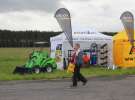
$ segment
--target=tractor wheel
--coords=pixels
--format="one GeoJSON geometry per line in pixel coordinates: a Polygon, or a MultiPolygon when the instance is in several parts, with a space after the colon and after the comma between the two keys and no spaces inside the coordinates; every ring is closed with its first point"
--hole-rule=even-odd
{"type": "Polygon", "coordinates": [[[52,66],[50,65],[46,67],[46,70],[48,73],[53,72],[52,66]]]}
{"type": "Polygon", "coordinates": [[[34,73],[39,74],[40,73],[40,69],[38,68],[34,68],[34,73]]]}

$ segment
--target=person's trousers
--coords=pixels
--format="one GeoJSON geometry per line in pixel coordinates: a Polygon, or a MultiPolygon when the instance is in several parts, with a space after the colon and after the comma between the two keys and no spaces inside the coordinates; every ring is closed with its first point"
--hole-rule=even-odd
{"type": "Polygon", "coordinates": [[[77,81],[82,81],[83,83],[87,81],[84,76],[80,73],[80,69],[81,65],[76,65],[76,67],[75,67],[72,79],[73,81],[73,86],[77,86],[77,81]]]}

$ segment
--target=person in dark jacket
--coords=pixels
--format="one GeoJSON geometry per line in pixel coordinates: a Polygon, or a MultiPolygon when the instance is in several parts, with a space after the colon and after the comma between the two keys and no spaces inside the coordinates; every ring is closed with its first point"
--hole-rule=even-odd
{"type": "Polygon", "coordinates": [[[80,44],[76,43],[78,44],[75,44],[74,49],[74,54],[73,52],[74,57],[73,58],[74,60],[73,61],[75,65],[75,67],[72,79],[73,85],[72,83],[71,87],[77,87],[77,81],[82,81],[84,86],[85,84],[86,86],[87,81],[85,77],[80,73],[80,69],[83,63],[83,58],[82,60],[83,53],[80,49],[80,44]]]}

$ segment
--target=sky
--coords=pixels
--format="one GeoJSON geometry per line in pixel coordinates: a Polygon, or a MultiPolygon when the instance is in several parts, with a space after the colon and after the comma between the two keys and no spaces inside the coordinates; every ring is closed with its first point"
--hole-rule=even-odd
{"type": "Polygon", "coordinates": [[[120,31],[124,28],[120,20],[120,18],[121,14],[125,11],[131,11],[134,15],[135,13],[135,8],[134,3],[135,5],[135,0],[0,0],[0,29],[17,30],[30,30],[49,31],[61,31],[61,29],[59,25],[54,17],[55,12],[60,8],[64,8],[68,9],[71,15],[72,21],[71,19],[72,25],[73,26],[78,26],[84,28],[82,27],[93,28],[97,30],[97,31],[104,32],[102,31],[113,32],[120,31]]]}

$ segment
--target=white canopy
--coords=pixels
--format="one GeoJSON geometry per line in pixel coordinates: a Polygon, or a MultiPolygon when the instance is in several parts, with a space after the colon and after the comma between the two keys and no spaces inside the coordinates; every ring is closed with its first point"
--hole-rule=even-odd
{"type": "MultiPolygon", "coordinates": [[[[73,37],[73,41],[84,41],[99,40],[112,40],[112,37],[110,36],[105,35],[96,31],[93,29],[77,29],[73,30],[73,34],[72,32],[73,37]]],[[[50,42],[51,42],[55,41],[53,42],[59,41],[57,42],[62,42],[66,40],[67,40],[65,35],[66,34],[62,33],[61,34],[50,38],[50,42]]]]}
{"type": "MultiPolygon", "coordinates": [[[[112,36],[108,36],[98,32],[94,29],[88,28],[77,28],[73,29],[72,33],[73,39],[73,43],[79,43],[81,45],[81,49],[86,49],[91,47],[89,46],[93,43],[101,44],[99,45],[101,46],[105,44],[108,44],[108,55],[111,56],[110,58],[109,56],[109,65],[111,65],[112,64],[112,36]]],[[[56,51],[55,53],[58,44],[62,44],[61,51],[62,55],[61,53],[62,58],[67,58],[68,54],[68,50],[71,50],[72,48],[68,42],[64,33],[62,33],[58,35],[50,38],[51,46],[51,57],[54,57],[55,59],[56,51]]]]}

